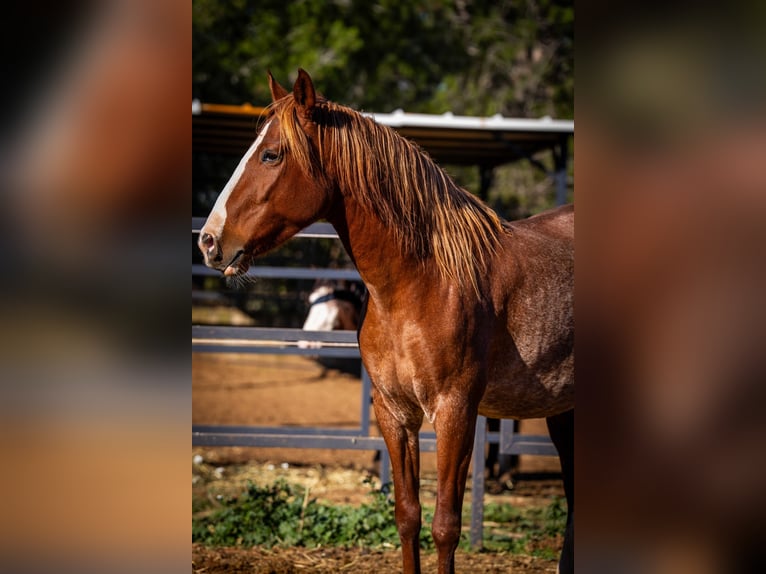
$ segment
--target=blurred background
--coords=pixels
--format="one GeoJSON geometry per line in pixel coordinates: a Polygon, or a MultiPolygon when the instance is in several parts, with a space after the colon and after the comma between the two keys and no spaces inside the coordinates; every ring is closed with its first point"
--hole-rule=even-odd
{"type": "Polygon", "coordinates": [[[578,563],[588,572],[763,572],[765,531],[760,524],[766,510],[766,460],[761,456],[766,438],[764,339],[766,267],[762,246],[766,244],[766,41],[766,12],[762,2],[736,2],[724,6],[683,2],[658,5],[589,5],[578,11],[578,79],[576,180],[578,192],[576,288],[578,411],[578,563]]]}
{"type": "Polygon", "coordinates": [[[2,201],[0,235],[5,245],[0,303],[0,454],[2,458],[0,542],[3,569],[19,572],[153,571],[188,562],[188,479],[188,458],[190,407],[188,339],[188,203],[191,175],[188,114],[191,42],[191,6],[179,0],[66,0],[19,3],[8,9],[1,26],[3,88],[0,92],[0,185],[2,201]]]}

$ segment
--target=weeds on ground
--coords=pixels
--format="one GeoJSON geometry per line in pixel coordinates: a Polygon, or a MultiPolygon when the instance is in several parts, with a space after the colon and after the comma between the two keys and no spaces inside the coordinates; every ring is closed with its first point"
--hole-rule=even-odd
{"type": "MultiPolygon", "coordinates": [[[[305,547],[334,546],[378,548],[400,546],[395,522],[393,496],[374,489],[370,482],[369,502],[359,506],[323,504],[309,497],[308,490],[280,479],[269,486],[258,486],[250,482],[239,496],[222,497],[213,508],[200,499],[193,500],[193,542],[214,546],[301,546],[305,547]]],[[[484,548],[488,551],[528,554],[551,558],[557,556],[557,536],[563,531],[566,514],[565,502],[556,498],[548,507],[520,509],[507,504],[492,503],[485,506],[484,548]]],[[[434,548],[429,526],[433,518],[433,508],[425,507],[420,539],[422,549],[430,550],[434,548]]],[[[461,547],[470,549],[469,532],[463,532],[461,547]]],[[[470,524],[470,518],[464,516],[464,524],[470,524]]]]}
{"type": "Polygon", "coordinates": [[[547,507],[537,508],[520,508],[509,504],[491,503],[484,506],[484,527],[483,546],[486,551],[507,552],[515,554],[527,554],[545,558],[555,559],[559,554],[565,528],[567,511],[565,498],[555,497],[547,507]]]}
{"type": "Polygon", "coordinates": [[[193,541],[209,545],[229,546],[233,545],[294,546],[314,547],[324,545],[377,547],[398,542],[392,502],[385,494],[371,490],[369,503],[358,506],[322,504],[308,497],[308,490],[288,483],[282,479],[269,486],[258,486],[249,482],[244,493],[237,496],[222,499],[220,508],[211,513],[205,513],[193,520],[193,541]]]}

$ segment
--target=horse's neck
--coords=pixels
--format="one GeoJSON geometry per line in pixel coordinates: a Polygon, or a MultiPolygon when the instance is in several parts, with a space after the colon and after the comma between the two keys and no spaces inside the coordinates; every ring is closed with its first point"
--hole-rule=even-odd
{"type": "Polygon", "coordinates": [[[413,286],[422,284],[422,270],[418,268],[421,264],[413,256],[403,254],[390,228],[382,223],[379,217],[370,213],[354,201],[347,199],[328,219],[333,223],[344,246],[354,263],[370,293],[371,298],[380,302],[392,299],[404,289],[412,290],[413,286]]]}

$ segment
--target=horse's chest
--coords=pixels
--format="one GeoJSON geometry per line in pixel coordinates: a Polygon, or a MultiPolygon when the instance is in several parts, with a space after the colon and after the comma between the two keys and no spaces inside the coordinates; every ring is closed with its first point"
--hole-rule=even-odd
{"type": "Polygon", "coordinates": [[[363,360],[381,399],[385,401],[387,407],[398,419],[410,421],[423,415],[432,422],[442,402],[448,394],[446,387],[454,380],[459,362],[456,358],[460,356],[455,347],[441,339],[426,336],[419,327],[405,326],[395,333],[391,333],[379,340],[362,337],[360,346],[363,360]]]}
{"type": "Polygon", "coordinates": [[[416,359],[421,353],[392,339],[387,345],[361,346],[361,353],[367,369],[377,386],[405,394],[413,393],[413,381],[423,376],[424,365],[416,359]]]}

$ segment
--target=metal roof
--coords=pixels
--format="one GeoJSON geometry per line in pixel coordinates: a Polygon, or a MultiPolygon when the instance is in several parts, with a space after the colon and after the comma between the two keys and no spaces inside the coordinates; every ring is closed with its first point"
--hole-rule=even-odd
{"type": "MultiPolygon", "coordinates": [[[[379,123],[392,127],[402,135],[416,142],[429,153],[434,160],[441,163],[492,166],[511,162],[521,158],[528,157],[541,150],[552,148],[574,134],[573,120],[557,120],[546,117],[537,119],[507,118],[499,115],[488,117],[457,116],[450,113],[439,115],[411,113],[398,110],[392,113],[365,113],[379,123]]],[[[202,103],[196,100],[192,102],[192,150],[242,156],[254,139],[259,118],[265,114],[265,108],[244,104],[240,106],[202,103]]]]}

